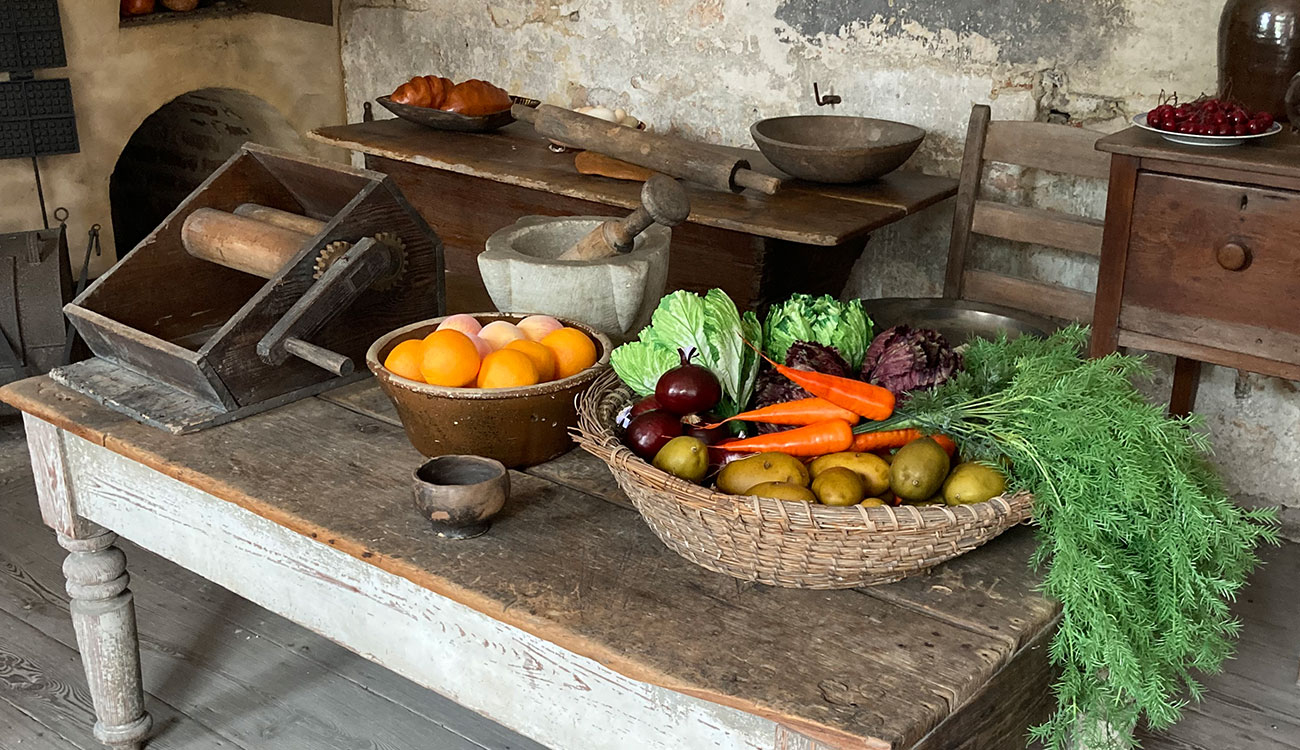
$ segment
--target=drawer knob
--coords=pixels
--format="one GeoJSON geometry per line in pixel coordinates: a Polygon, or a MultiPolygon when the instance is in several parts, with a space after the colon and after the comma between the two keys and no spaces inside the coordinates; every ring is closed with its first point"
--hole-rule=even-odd
{"type": "Polygon", "coordinates": [[[1230,242],[1219,248],[1216,254],[1217,261],[1222,268],[1229,271],[1238,271],[1244,269],[1250,262],[1250,253],[1248,249],[1237,243],[1230,242]]]}

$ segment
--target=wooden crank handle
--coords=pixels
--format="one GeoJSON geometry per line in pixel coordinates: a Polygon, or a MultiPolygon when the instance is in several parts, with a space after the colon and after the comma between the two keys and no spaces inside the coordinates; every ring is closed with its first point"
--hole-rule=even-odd
{"type": "Polygon", "coordinates": [[[511,105],[511,115],[517,120],[531,123],[535,123],[537,116],[537,109],[520,103],[516,103],[511,105]]]}
{"type": "Polygon", "coordinates": [[[768,195],[773,195],[778,192],[782,184],[782,179],[764,174],[746,167],[737,168],[733,176],[733,180],[736,185],[742,188],[749,188],[768,195]]]}
{"type": "Polygon", "coordinates": [[[391,249],[371,238],[364,238],[350,248],[327,268],[325,272],[263,336],[256,348],[259,357],[268,364],[279,365],[294,355],[336,374],[352,367],[350,361],[344,364],[345,357],[304,341],[346,308],[377,279],[390,272],[395,262],[391,249]]]}
{"type": "Polygon", "coordinates": [[[294,337],[290,337],[284,340],[284,349],[290,354],[316,365],[341,377],[352,374],[355,370],[355,365],[350,358],[338,353],[294,337]]]}

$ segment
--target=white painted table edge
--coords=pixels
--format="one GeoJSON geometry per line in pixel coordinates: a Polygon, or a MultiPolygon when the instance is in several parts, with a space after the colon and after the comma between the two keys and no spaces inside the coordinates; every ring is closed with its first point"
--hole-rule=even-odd
{"type": "MultiPolygon", "coordinates": [[[[119,535],[481,714],[557,750],[682,750],[692,748],[815,750],[825,746],[764,717],[626,677],[597,662],[422,587],[33,416],[23,414],[42,518],[70,553],[65,565],[73,621],[97,717],[95,737],[112,748],[137,748],[148,738],[152,723],[144,710],[136,627],[125,557],[113,543],[119,535]]],[[[864,750],[887,750],[887,744],[863,741],[864,750]]]]}

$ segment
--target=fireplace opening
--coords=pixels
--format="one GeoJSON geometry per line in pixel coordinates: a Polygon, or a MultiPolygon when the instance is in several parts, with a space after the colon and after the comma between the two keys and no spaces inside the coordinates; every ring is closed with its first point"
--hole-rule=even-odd
{"type": "Polygon", "coordinates": [[[120,154],[110,179],[110,204],[117,258],[121,258],[141,241],[197,187],[247,141],[291,151],[303,151],[301,138],[275,108],[256,96],[236,89],[211,88],[193,91],[169,101],[142,122],[120,154]]]}

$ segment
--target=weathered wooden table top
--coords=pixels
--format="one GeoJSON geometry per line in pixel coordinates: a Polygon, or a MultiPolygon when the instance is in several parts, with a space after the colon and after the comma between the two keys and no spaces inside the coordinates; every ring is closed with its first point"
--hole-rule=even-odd
{"type": "Polygon", "coordinates": [[[664,547],[625,502],[604,466],[579,451],[525,472],[512,472],[512,497],[488,534],[470,541],[439,541],[410,505],[409,477],[422,458],[410,447],[385,398],[370,380],[201,433],[180,437],[145,427],[41,376],[0,388],[0,399],[65,430],[505,623],[593,659],[628,677],[764,716],[836,748],[910,748],[953,712],[965,706],[1020,649],[1052,624],[1057,608],[1034,591],[1036,579],[1026,565],[1034,545],[1030,529],[1019,528],[929,574],[871,589],[830,592],[782,589],[746,583],[693,566],[664,547]]]}
{"type": "MultiPolygon", "coordinates": [[[[465,133],[437,131],[396,118],[321,128],[309,134],[315,140],[364,153],[623,208],[639,206],[641,183],[580,174],[574,166],[574,153],[554,153],[529,124],[517,122],[491,133],[465,133]]],[[[830,247],[861,236],[956,194],[956,179],[900,170],[872,182],[856,185],[824,185],[791,179],[776,195],[766,196],[751,190],[740,194],[715,190],[684,182],[693,204],[689,222],[781,240],[830,247]]],[[[720,152],[743,155],[757,171],[785,177],[756,150],[717,147],[720,152]]]]}

